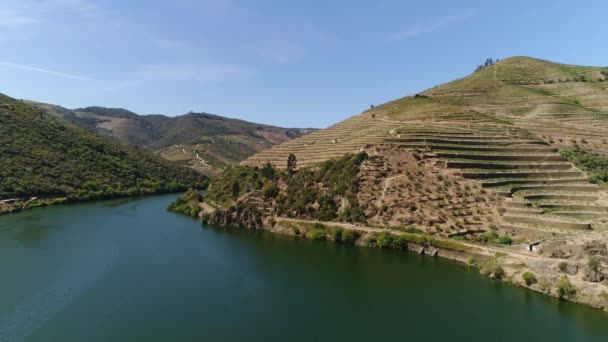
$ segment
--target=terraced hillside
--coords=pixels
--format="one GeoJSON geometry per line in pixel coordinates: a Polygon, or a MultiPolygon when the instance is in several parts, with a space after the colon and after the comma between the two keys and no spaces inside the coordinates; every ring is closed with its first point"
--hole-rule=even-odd
{"type": "Polygon", "coordinates": [[[501,61],[462,79],[407,97],[378,106],[326,129],[277,146],[249,158],[242,164],[260,166],[268,161],[279,167],[285,167],[288,155],[292,153],[296,155],[299,167],[304,167],[380,144],[387,144],[439,157],[439,166],[458,170],[463,176],[502,196],[504,200],[500,228],[505,233],[533,240],[608,228],[608,206],[606,192],[590,182],[587,174],[559,154],[561,148],[576,146],[600,154],[606,154],[608,150],[608,68],[570,66],[523,57],[516,57],[501,61]]]}
{"type": "Polygon", "coordinates": [[[236,164],[250,156],[273,146],[301,136],[313,130],[307,129],[291,129],[253,123],[205,113],[191,113],[174,117],[159,115],[140,115],[121,108],[90,107],[71,110],[55,105],[31,101],[25,101],[45,110],[49,113],[102,135],[112,137],[123,143],[152,151],[166,159],[181,165],[186,165],[207,175],[215,174],[226,166],[236,164]]]}

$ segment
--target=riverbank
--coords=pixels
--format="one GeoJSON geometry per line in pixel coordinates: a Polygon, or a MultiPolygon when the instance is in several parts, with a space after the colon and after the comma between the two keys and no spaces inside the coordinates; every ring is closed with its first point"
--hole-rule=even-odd
{"type": "MultiPolygon", "coordinates": [[[[265,230],[275,233],[302,237],[313,240],[353,244],[359,246],[378,248],[396,249],[452,260],[477,269],[480,273],[493,279],[553,297],[608,311],[608,287],[601,283],[592,283],[583,280],[582,272],[571,274],[563,270],[564,259],[547,258],[531,252],[516,250],[517,246],[509,248],[491,246],[445,238],[423,233],[334,222],[325,222],[274,217],[267,217],[262,223],[251,228],[265,230]],[[346,233],[350,237],[345,241],[340,238],[346,233]]],[[[569,261],[569,268],[583,269],[584,265],[569,261]]],[[[241,225],[232,223],[224,226],[245,227],[241,225]]]]}
{"type": "Polygon", "coordinates": [[[153,189],[142,189],[135,191],[118,192],[108,193],[100,193],[92,196],[80,197],[76,196],[54,197],[30,197],[16,198],[0,200],[0,216],[13,213],[44,207],[65,204],[69,204],[90,202],[102,200],[129,198],[135,198],[149,196],[171,194],[178,194],[188,189],[186,188],[180,188],[178,189],[172,189],[168,191],[160,191],[153,189]]]}
{"type": "Polygon", "coordinates": [[[168,341],[177,340],[228,341],[263,340],[268,342],[281,341],[376,340],[481,341],[491,335],[494,341],[534,340],[559,342],[576,341],[604,341],[608,335],[607,314],[601,311],[540,295],[481,276],[475,269],[450,261],[398,250],[384,250],[326,243],[253,229],[228,229],[207,225],[163,209],[178,196],[164,195],[133,199],[112,200],[53,206],[0,217],[0,272],[9,275],[0,284],[3,302],[0,308],[0,341],[168,341]]]}

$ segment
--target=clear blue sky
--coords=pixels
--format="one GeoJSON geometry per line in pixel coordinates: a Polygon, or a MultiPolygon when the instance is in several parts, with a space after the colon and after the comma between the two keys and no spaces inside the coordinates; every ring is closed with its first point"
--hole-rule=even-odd
{"type": "Polygon", "coordinates": [[[258,122],[297,127],[324,127],[360,112],[373,104],[379,104],[468,74],[487,57],[501,58],[523,55],[574,64],[608,66],[608,1],[454,1],[258,0],[161,0],[140,1],[118,0],[0,0],[0,92],[11,96],[59,104],[70,108],[93,105],[126,108],[141,114],[158,113],[177,116],[193,109],[258,122]]]}

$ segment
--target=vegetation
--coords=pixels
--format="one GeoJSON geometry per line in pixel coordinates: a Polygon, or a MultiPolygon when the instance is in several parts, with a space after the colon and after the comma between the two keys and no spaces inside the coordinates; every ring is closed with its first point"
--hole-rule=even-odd
{"type": "Polygon", "coordinates": [[[476,265],[477,261],[475,257],[471,256],[469,256],[468,258],[467,256],[466,262],[469,266],[473,266],[476,265]]]}
{"type": "Polygon", "coordinates": [[[401,235],[395,235],[385,232],[380,233],[376,233],[372,234],[368,237],[368,242],[373,245],[375,245],[380,248],[398,249],[400,250],[407,249],[408,242],[407,238],[401,235]]]}
{"type": "Polygon", "coordinates": [[[492,277],[496,279],[501,279],[503,278],[505,274],[504,270],[500,264],[500,261],[498,257],[494,257],[486,260],[482,265],[480,272],[484,275],[492,277]]]}
{"type": "Polygon", "coordinates": [[[594,272],[599,272],[601,269],[601,262],[598,256],[589,256],[588,261],[588,268],[594,272]]]}
{"type": "Polygon", "coordinates": [[[494,61],[492,58],[488,58],[483,64],[477,66],[475,70],[475,72],[479,71],[490,66],[494,65],[499,60],[494,61]]]}
{"type": "Polygon", "coordinates": [[[537,283],[538,281],[534,273],[528,272],[526,272],[522,274],[522,278],[528,287],[529,286],[530,286],[537,283]]]}
{"type": "Polygon", "coordinates": [[[352,230],[343,230],[341,233],[340,242],[348,244],[355,244],[358,239],[360,238],[360,234],[356,231],[352,230]]]}
{"type": "Polygon", "coordinates": [[[96,133],[109,136],[129,145],[147,149],[160,155],[166,159],[213,175],[228,165],[237,164],[244,159],[275,144],[299,137],[309,130],[290,129],[258,124],[205,113],[190,112],[182,116],[169,117],[162,115],[139,115],[124,109],[116,108],[90,107],[71,110],[58,106],[34,102],[28,102],[52,114],[96,133]],[[205,166],[196,155],[205,160],[205,166]]]}
{"type": "Polygon", "coordinates": [[[201,209],[199,204],[203,201],[203,196],[195,189],[191,189],[184,194],[184,195],[179,197],[167,207],[168,210],[174,212],[179,213],[193,217],[197,217],[201,209]]]}
{"type": "Polygon", "coordinates": [[[325,229],[321,227],[316,227],[318,228],[314,228],[307,233],[306,236],[311,239],[313,240],[320,241],[326,240],[326,234],[325,229]]]}
{"type": "Polygon", "coordinates": [[[497,245],[511,245],[513,242],[512,238],[511,238],[507,236],[501,236],[492,230],[491,232],[487,232],[476,236],[475,239],[476,241],[484,244],[497,245]]]}
{"type": "Polygon", "coordinates": [[[566,276],[559,278],[556,285],[556,290],[557,294],[560,298],[567,299],[572,297],[576,294],[577,290],[575,286],[571,284],[569,279],[566,276]]]}
{"type": "Polygon", "coordinates": [[[330,227],[320,223],[284,223],[286,226],[291,228],[295,235],[301,235],[302,230],[305,232],[304,236],[309,239],[320,241],[325,241],[325,240],[334,242],[354,245],[360,237],[359,232],[334,226],[330,227]]]}
{"type": "Polygon", "coordinates": [[[585,171],[589,174],[590,181],[594,183],[601,183],[605,184],[608,183],[608,157],[595,153],[584,150],[579,147],[567,149],[561,150],[561,154],[569,161],[585,171]]]}
{"type": "Polygon", "coordinates": [[[35,197],[66,197],[70,200],[86,200],[154,193],[183,191],[189,188],[203,188],[208,178],[189,169],[175,165],[138,149],[125,147],[51,115],[42,110],[0,94],[0,176],[0,197],[6,198],[35,197]]]}
{"type": "Polygon", "coordinates": [[[289,173],[290,174],[294,174],[297,168],[297,160],[296,156],[292,153],[290,153],[288,157],[287,164],[287,170],[289,173]]]}
{"type": "Polygon", "coordinates": [[[209,185],[205,198],[208,203],[223,206],[228,206],[244,194],[251,194],[260,191],[265,200],[273,201],[278,215],[287,217],[317,219],[323,221],[331,221],[337,219],[349,222],[365,222],[366,219],[362,209],[357,204],[356,195],[358,191],[358,180],[357,176],[361,163],[368,157],[364,152],[345,156],[339,159],[326,161],[317,168],[306,168],[293,173],[280,171],[268,163],[262,168],[243,166],[234,166],[227,169],[209,185]],[[339,206],[344,199],[350,204],[339,214],[339,206]]]}

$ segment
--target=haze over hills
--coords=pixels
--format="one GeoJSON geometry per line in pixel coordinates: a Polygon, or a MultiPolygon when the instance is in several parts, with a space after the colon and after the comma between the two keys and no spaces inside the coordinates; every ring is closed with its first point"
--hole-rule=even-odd
{"type": "Polygon", "coordinates": [[[188,165],[198,171],[212,176],[227,165],[236,164],[250,156],[273,146],[301,136],[315,130],[311,129],[291,129],[253,123],[206,113],[190,113],[174,117],[162,115],[140,115],[121,108],[89,107],[71,110],[58,106],[32,101],[26,102],[44,109],[50,113],[93,131],[114,138],[123,143],[147,149],[159,154],[164,158],[182,165],[188,165]]]}
{"type": "Polygon", "coordinates": [[[65,198],[77,200],[103,198],[149,193],[172,192],[194,187],[200,187],[206,177],[190,169],[173,164],[151,154],[118,143],[51,115],[40,109],[9,97],[0,94],[0,176],[0,198],[20,198],[32,196],[42,198],[65,198]]]}

